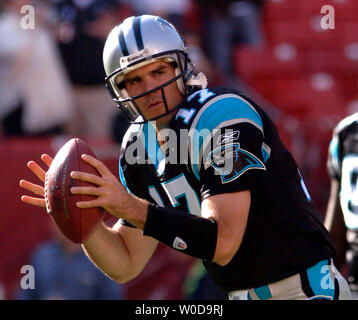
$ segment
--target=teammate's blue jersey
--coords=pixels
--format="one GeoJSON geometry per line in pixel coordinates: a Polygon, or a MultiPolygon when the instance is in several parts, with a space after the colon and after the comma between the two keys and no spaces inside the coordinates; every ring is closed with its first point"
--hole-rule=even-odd
{"type": "Polygon", "coordinates": [[[131,193],[162,206],[174,207],[181,211],[199,215],[202,200],[213,195],[246,190],[251,191],[251,203],[247,225],[241,246],[230,263],[223,267],[209,261],[204,261],[205,266],[219,286],[226,292],[234,290],[255,287],[279,280],[301,271],[323,259],[334,257],[334,251],[329,240],[328,234],[314,210],[311,199],[298,170],[296,163],[279,138],[276,127],[263,110],[248,98],[236,91],[222,88],[199,90],[188,96],[171,122],[167,140],[161,149],[155,139],[156,133],[151,123],[131,125],[123,140],[123,146],[120,161],[120,177],[122,182],[131,193]],[[147,160],[140,165],[134,161],[136,157],[147,160]]]}
{"type": "Polygon", "coordinates": [[[346,256],[348,257],[349,273],[350,282],[358,283],[358,199],[357,195],[358,189],[358,112],[340,121],[333,131],[333,136],[330,144],[327,163],[328,171],[331,177],[340,183],[339,199],[341,208],[344,216],[344,220],[349,233],[347,239],[350,253],[346,256]]]}

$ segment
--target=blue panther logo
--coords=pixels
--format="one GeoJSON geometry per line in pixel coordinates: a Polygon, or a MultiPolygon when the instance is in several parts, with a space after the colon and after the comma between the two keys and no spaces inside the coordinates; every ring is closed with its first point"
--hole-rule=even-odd
{"type": "Polygon", "coordinates": [[[168,27],[174,30],[175,30],[173,26],[169,23],[163,19],[159,17],[158,17],[154,20],[158,21],[161,29],[164,30],[165,27],[168,27]]]}
{"type": "Polygon", "coordinates": [[[236,179],[240,176],[246,171],[252,169],[257,169],[266,170],[266,168],[262,161],[261,161],[254,155],[248,151],[241,149],[239,143],[235,143],[228,145],[222,146],[217,148],[208,154],[207,160],[205,163],[204,168],[206,169],[211,166],[221,175],[221,179],[222,183],[227,183],[232,181],[236,179]]]}

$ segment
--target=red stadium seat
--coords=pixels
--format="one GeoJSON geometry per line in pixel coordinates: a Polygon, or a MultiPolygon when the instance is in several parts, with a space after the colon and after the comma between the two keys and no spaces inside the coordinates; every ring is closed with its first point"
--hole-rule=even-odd
{"type": "Polygon", "coordinates": [[[1,170],[1,180],[0,189],[3,201],[0,202],[1,222],[1,227],[0,240],[3,245],[0,248],[0,255],[2,258],[0,262],[0,282],[5,286],[5,299],[11,299],[14,292],[19,283],[21,277],[20,270],[22,266],[27,264],[30,252],[38,242],[46,239],[49,235],[48,221],[49,217],[42,209],[25,204],[20,201],[20,196],[24,193],[19,186],[19,180],[22,178],[32,181],[37,181],[35,177],[26,166],[26,162],[30,160],[39,160],[42,152],[52,153],[50,139],[46,139],[32,140],[28,139],[19,141],[2,141],[0,145],[0,162],[4,170],[1,170]]]}
{"type": "Polygon", "coordinates": [[[267,46],[262,48],[242,47],[236,49],[234,58],[236,73],[244,79],[250,79],[258,77],[275,76],[275,75],[300,74],[303,67],[301,59],[295,46],[290,43],[281,43],[271,47],[267,46]]]}
{"type": "Polygon", "coordinates": [[[251,85],[286,115],[287,119],[295,119],[298,123],[286,121],[279,124],[279,128],[299,164],[317,209],[325,213],[329,189],[321,187],[329,183],[325,165],[327,156],[328,145],[332,135],[332,129],[342,118],[353,112],[358,112],[358,0],[268,0],[265,2],[264,21],[267,42],[270,47],[282,43],[290,43],[296,46],[300,68],[296,69],[291,66],[287,68],[283,67],[278,71],[273,69],[263,73],[265,63],[274,65],[267,56],[256,55],[249,57],[243,56],[242,61],[237,66],[237,71],[249,76],[251,85]],[[322,18],[327,12],[321,12],[321,8],[326,5],[333,6],[335,15],[334,28],[325,30],[321,25],[322,18]],[[323,73],[328,73],[331,77],[327,77],[323,73]]]}
{"type": "Polygon", "coordinates": [[[341,29],[342,29],[341,35],[342,39],[342,46],[353,43],[358,43],[358,12],[357,15],[357,19],[355,22],[351,21],[352,22],[347,22],[343,24],[341,29]]]}
{"type": "Polygon", "coordinates": [[[329,29],[325,30],[321,28],[320,23],[321,16],[317,15],[318,16],[311,16],[299,21],[282,21],[270,23],[268,34],[269,39],[272,44],[275,44],[284,42],[288,42],[292,43],[300,49],[312,49],[316,48],[323,49],[334,49],[341,41],[341,34],[335,30],[331,30],[329,29]]]}
{"type": "Polygon", "coordinates": [[[301,18],[297,16],[297,1],[285,0],[269,0],[265,2],[264,17],[266,19],[268,23],[274,21],[293,21],[298,19],[301,18]]]}
{"type": "Polygon", "coordinates": [[[290,114],[306,120],[320,120],[316,117],[332,118],[337,119],[346,113],[342,105],[344,101],[340,86],[334,78],[328,74],[312,74],[312,75],[296,78],[290,77],[278,79],[273,79],[268,82],[268,89],[271,93],[268,99],[278,107],[290,114]]]}
{"type": "Polygon", "coordinates": [[[341,85],[343,93],[344,96],[347,101],[353,101],[358,100],[358,77],[346,77],[341,79],[341,85]]]}
{"type": "Polygon", "coordinates": [[[356,21],[358,14],[358,5],[356,0],[301,0],[297,1],[287,0],[268,0],[265,4],[264,17],[267,22],[273,22],[286,21],[295,22],[305,20],[309,17],[314,16],[318,16],[322,17],[329,12],[322,7],[328,5],[333,7],[336,21],[339,24],[344,21],[356,21]]]}
{"type": "Polygon", "coordinates": [[[356,43],[347,43],[341,47],[339,47],[335,50],[312,50],[306,53],[307,61],[307,66],[309,70],[312,70],[312,72],[327,72],[332,73],[340,77],[349,77],[358,76],[358,42],[356,43]]]}
{"type": "Polygon", "coordinates": [[[347,113],[350,114],[357,113],[358,111],[358,97],[357,99],[349,100],[347,102],[347,113]]]}

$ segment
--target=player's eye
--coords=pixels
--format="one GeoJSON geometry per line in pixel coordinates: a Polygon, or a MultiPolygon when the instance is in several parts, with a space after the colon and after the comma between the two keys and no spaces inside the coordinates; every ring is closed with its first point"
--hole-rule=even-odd
{"type": "Polygon", "coordinates": [[[128,78],[125,82],[126,86],[132,86],[141,82],[141,78],[137,77],[129,79],[128,78]]]}
{"type": "Polygon", "coordinates": [[[153,71],[153,75],[159,77],[157,76],[161,76],[165,74],[166,74],[167,70],[165,67],[161,67],[153,71]]]}

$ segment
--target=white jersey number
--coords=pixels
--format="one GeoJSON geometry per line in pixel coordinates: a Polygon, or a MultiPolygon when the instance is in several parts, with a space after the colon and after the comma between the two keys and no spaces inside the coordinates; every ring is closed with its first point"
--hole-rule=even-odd
{"type": "MultiPolygon", "coordinates": [[[[180,205],[179,199],[183,198],[185,199],[187,208],[190,213],[199,216],[201,215],[200,201],[197,195],[188,182],[183,174],[181,174],[176,177],[168,181],[161,183],[162,186],[170,200],[173,207],[176,207],[180,205]]],[[[156,202],[160,206],[165,206],[158,192],[154,186],[149,187],[149,192],[151,196],[156,202]]]]}

